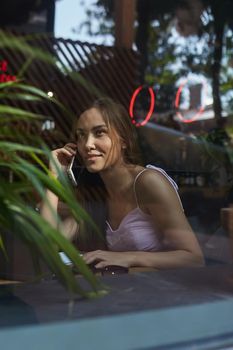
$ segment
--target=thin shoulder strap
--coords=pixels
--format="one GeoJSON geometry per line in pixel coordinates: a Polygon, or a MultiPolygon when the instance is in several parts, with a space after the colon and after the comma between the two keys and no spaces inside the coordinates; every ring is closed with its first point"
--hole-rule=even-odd
{"type": "Polygon", "coordinates": [[[181,206],[182,210],[184,210],[180,197],[178,193],[178,186],[174,180],[161,168],[157,167],[153,165],[147,165],[145,169],[144,169],[140,172],[139,172],[135,178],[133,187],[134,191],[134,193],[137,205],[139,208],[139,206],[136,193],[136,182],[140,175],[145,171],[149,169],[151,169],[157,171],[163,175],[167,179],[174,189],[175,191],[181,206]]]}
{"type": "Polygon", "coordinates": [[[139,177],[143,172],[147,170],[146,168],[144,169],[137,174],[134,180],[133,187],[134,194],[137,206],[138,208],[139,206],[136,193],[136,182],[139,177]]]}

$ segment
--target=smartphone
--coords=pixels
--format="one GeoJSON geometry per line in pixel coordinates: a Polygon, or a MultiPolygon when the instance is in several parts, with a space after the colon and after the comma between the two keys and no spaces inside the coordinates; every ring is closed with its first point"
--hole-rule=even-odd
{"type": "Polygon", "coordinates": [[[73,186],[75,187],[84,185],[90,188],[93,187],[100,186],[98,185],[103,185],[101,178],[98,173],[92,173],[88,172],[85,166],[81,165],[81,164],[77,156],[73,156],[75,157],[72,157],[71,161],[67,169],[67,174],[73,186]]]}
{"type": "Polygon", "coordinates": [[[85,168],[78,163],[76,156],[75,156],[73,157],[72,157],[71,161],[67,169],[67,174],[73,186],[77,187],[79,182],[80,177],[83,172],[85,168]]]}

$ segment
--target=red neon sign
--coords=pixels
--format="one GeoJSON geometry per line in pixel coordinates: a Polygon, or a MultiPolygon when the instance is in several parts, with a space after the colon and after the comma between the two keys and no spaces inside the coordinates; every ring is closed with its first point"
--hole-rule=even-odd
{"type": "MultiPolygon", "coordinates": [[[[130,101],[129,110],[130,117],[132,122],[136,127],[145,125],[149,120],[153,112],[155,104],[155,97],[153,89],[150,87],[148,88],[150,95],[150,97],[151,101],[149,110],[145,118],[142,122],[139,123],[135,121],[133,110],[135,101],[137,96],[140,92],[142,90],[143,86],[139,86],[134,92],[130,101]]],[[[176,114],[181,122],[186,123],[190,123],[198,119],[199,116],[204,112],[205,108],[205,103],[202,104],[199,109],[191,119],[185,119],[181,112],[177,111],[176,114]]],[[[180,85],[177,91],[175,99],[175,107],[178,111],[179,107],[181,94],[184,87],[187,83],[187,79],[185,82],[180,85]]],[[[206,94],[206,91],[207,87],[206,82],[203,82],[202,85],[204,90],[204,94],[206,94]]]]}
{"type": "Polygon", "coordinates": [[[153,89],[150,87],[147,89],[149,90],[151,103],[150,104],[150,108],[145,118],[142,122],[138,123],[135,119],[133,113],[133,109],[136,98],[138,94],[139,94],[143,87],[141,86],[134,91],[134,92],[131,99],[129,107],[129,113],[132,120],[132,123],[137,127],[145,125],[149,120],[153,112],[155,104],[155,98],[153,89]]]}
{"type": "MultiPolygon", "coordinates": [[[[183,115],[178,111],[176,113],[177,116],[180,120],[181,121],[185,123],[190,123],[198,119],[198,118],[203,112],[205,108],[205,104],[203,104],[191,119],[185,119],[183,115]]],[[[187,79],[185,82],[180,85],[177,91],[175,101],[175,108],[179,108],[180,101],[180,97],[183,89],[186,84],[187,84],[187,79]]],[[[206,83],[203,82],[202,84],[204,89],[205,92],[206,90],[206,83]]]]}

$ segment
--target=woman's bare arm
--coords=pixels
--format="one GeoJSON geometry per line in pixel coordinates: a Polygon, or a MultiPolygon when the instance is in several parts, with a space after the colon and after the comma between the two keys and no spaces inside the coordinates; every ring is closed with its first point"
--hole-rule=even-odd
{"type": "MultiPolygon", "coordinates": [[[[160,268],[164,268],[186,266],[200,266],[204,264],[203,254],[195,235],[184,214],[184,212],[178,197],[174,189],[167,179],[162,175],[151,170],[152,171],[147,171],[138,179],[137,188],[137,194],[139,203],[145,208],[152,217],[156,228],[161,234],[161,241],[166,250],[162,252],[148,254],[145,261],[147,266],[152,266],[160,268]]],[[[139,254],[136,258],[135,262],[138,266],[144,258],[139,254]]]]}
{"type": "MultiPolygon", "coordinates": [[[[40,210],[41,216],[55,228],[59,229],[60,232],[66,237],[71,240],[73,239],[75,234],[77,231],[77,224],[75,221],[67,211],[66,206],[61,204],[59,200],[58,196],[51,191],[47,189],[43,202],[41,203],[40,210]]],[[[61,171],[65,171],[70,162],[72,157],[76,154],[76,145],[71,143],[64,147],[52,151],[52,157],[53,159],[50,163],[50,170],[56,179],[58,176],[58,168],[61,171]]]]}
{"type": "Polygon", "coordinates": [[[136,188],[137,197],[140,207],[152,216],[156,230],[161,233],[161,242],[164,247],[164,251],[154,252],[149,252],[139,251],[127,252],[95,251],[85,254],[84,258],[87,263],[91,263],[96,262],[96,268],[103,268],[109,265],[118,265],[126,267],[147,267],[159,269],[168,269],[182,267],[196,267],[204,265],[204,258],[198,242],[185,216],[178,197],[174,189],[164,176],[151,170],[143,173],[138,180],[136,188]]]}
{"type": "Polygon", "coordinates": [[[58,203],[59,199],[58,196],[51,191],[50,190],[46,190],[45,196],[43,201],[40,206],[40,213],[41,215],[52,227],[57,228],[58,228],[58,215],[57,217],[58,211],[58,203]]]}

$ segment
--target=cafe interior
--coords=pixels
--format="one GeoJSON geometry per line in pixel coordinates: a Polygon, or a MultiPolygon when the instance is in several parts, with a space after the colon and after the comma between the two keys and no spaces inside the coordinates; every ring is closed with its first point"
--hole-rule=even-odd
{"type": "Polygon", "coordinates": [[[0,340],[5,349],[63,349],[77,344],[86,349],[230,349],[233,345],[233,98],[233,3],[229,0],[146,0],[108,0],[104,1],[58,0],[2,0],[0,23],[0,178],[0,228],[0,340]],[[61,179],[61,183],[54,183],[48,172],[48,151],[60,147],[74,138],[72,130],[75,119],[91,101],[103,95],[119,102],[126,108],[136,131],[143,163],[161,167],[177,183],[185,214],[201,247],[205,261],[205,267],[161,270],[138,267],[127,269],[117,267],[100,271],[88,268],[72,244],[40,219],[40,205],[47,186],[59,194],[71,211],[80,213],[80,206],[72,201],[72,186],[67,178],[61,179]],[[68,24],[70,32],[62,34],[61,27],[68,24]],[[70,196],[63,195],[66,189],[70,196]]]}

